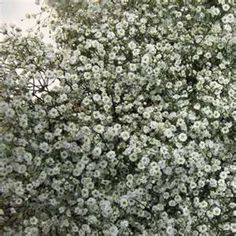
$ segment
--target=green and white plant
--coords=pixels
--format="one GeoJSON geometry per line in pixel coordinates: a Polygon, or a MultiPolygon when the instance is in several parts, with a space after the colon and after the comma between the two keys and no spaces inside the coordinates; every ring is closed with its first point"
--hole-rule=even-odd
{"type": "Polygon", "coordinates": [[[177,235],[190,236],[236,236],[236,132],[235,128],[236,114],[236,80],[235,5],[231,2],[220,0],[216,1],[200,0],[189,1],[145,0],[87,1],[83,0],[59,1],[50,0],[43,10],[52,12],[46,21],[56,46],[46,45],[38,33],[22,36],[20,28],[2,26],[3,40],[0,45],[0,86],[1,90],[0,113],[1,122],[0,147],[0,235],[19,235],[100,236],[123,236],[127,235],[168,236],[177,235]]]}

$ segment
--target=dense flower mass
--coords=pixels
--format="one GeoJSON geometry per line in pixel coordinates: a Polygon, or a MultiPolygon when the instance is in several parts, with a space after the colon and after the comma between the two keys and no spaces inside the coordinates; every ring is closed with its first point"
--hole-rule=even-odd
{"type": "Polygon", "coordinates": [[[60,1],[49,0],[51,12],[48,22],[56,46],[46,45],[39,36],[31,34],[24,38],[17,27],[1,27],[4,38],[0,48],[0,86],[1,90],[0,109],[1,124],[0,147],[0,235],[45,236],[49,235],[70,236],[142,236],[231,236],[236,235],[236,97],[236,76],[235,5],[222,0],[210,1],[206,0],[188,1],[132,0],[98,1],[89,2],[84,0],[60,1]]]}

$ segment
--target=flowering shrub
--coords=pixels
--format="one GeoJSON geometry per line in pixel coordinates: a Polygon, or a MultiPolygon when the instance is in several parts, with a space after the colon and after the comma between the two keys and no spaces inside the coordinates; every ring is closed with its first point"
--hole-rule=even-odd
{"type": "Polygon", "coordinates": [[[231,236],[236,234],[236,147],[235,140],[236,102],[235,5],[222,1],[193,1],[123,0],[95,2],[91,4],[85,1],[48,1],[54,10],[48,21],[57,47],[44,44],[38,36],[23,37],[17,27],[1,29],[5,37],[0,49],[1,71],[0,83],[1,89],[0,113],[1,117],[0,156],[0,223],[3,235],[44,235],[115,236],[136,235],[159,236],[172,235],[231,236]]]}

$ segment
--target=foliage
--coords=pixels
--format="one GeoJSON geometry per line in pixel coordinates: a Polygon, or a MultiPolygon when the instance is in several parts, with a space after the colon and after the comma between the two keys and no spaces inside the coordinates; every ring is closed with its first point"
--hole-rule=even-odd
{"type": "Polygon", "coordinates": [[[154,236],[177,235],[229,236],[236,234],[236,166],[235,123],[236,119],[235,32],[235,5],[222,1],[190,1],[126,0],[90,2],[84,1],[51,1],[49,5],[53,12],[48,21],[56,46],[47,45],[36,35],[23,36],[17,27],[2,28],[2,32],[5,36],[0,48],[0,83],[1,91],[0,112],[1,122],[0,149],[0,223],[4,235],[73,235],[110,236],[141,235],[154,236]]]}

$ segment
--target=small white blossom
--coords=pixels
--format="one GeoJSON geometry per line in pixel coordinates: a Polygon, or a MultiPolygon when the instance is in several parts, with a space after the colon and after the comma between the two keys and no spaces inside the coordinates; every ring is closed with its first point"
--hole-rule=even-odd
{"type": "Polygon", "coordinates": [[[187,139],[187,135],[185,133],[181,133],[181,135],[180,133],[178,137],[181,142],[185,142],[187,139]]]}
{"type": "Polygon", "coordinates": [[[127,141],[130,137],[130,133],[128,131],[124,131],[120,133],[121,138],[125,141],[127,141]]]}
{"type": "Polygon", "coordinates": [[[104,131],[104,127],[101,125],[96,125],[94,128],[95,132],[100,133],[98,134],[102,134],[104,131]]]}

